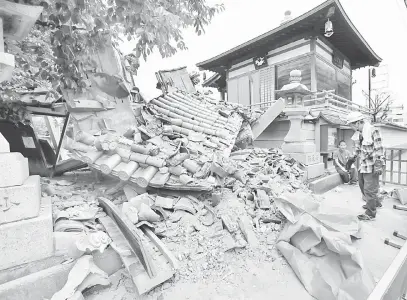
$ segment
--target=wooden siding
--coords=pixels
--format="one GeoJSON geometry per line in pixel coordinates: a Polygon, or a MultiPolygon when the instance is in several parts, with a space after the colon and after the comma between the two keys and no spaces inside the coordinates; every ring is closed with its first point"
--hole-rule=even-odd
{"type": "Polygon", "coordinates": [[[229,79],[227,82],[227,98],[228,102],[235,103],[239,103],[238,94],[238,79],[229,79]]]}
{"type": "MultiPolygon", "coordinates": [[[[305,39],[302,39],[278,48],[269,52],[268,51],[267,60],[269,66],[277,64],[289,59],[305,54],[310,53],[310,40],[306,41],[305,39]]],[[[230,79],[239,76],[255,71],[255,68],[253,62],[253,58],[249,59],[239,63],[232,66],[229,70],[228,78],[230,79]]]]}
{"type": "Polygon", "coordinates": [[[251,98],[251,102],[252,104],[256,104],[260,102],[261,100],[261,76],[259,71],[258,71],[251,74],[250,77],[251,98]]]}
{"type": "Polygon", "coordinates": [[[270,66],[268,67],[260,70],[260,102],[266,102],[271,101],[275,99],[275,68],[274,66],[270,66]]]}
{"type": "Polygon", "coordinates": [[[351,77],[345,74],[333,65],[329,63],[317,54],[316,61],[317,85],[317,91],[328,90],[335,90],[336,94],[343,97],[347,99],[351,99],[351,77]]]}
{"type": "MultiPolygon", "coordinates": [[[[324,53],[329,55],[328,59],[331,60],[332,58],[332,54],[334,50],[340,53],[342,53],[340,51],[335,48],[324,38],[318,37],[317,40],[317,52],[322,55],[324,53]]],[[[342,54],[344,57],[344,67],[350,69],[350,60],[342,54]]]]}
{"type": "Polygon", "coordinates": [[[250,89],[249,76],[243,76],[245,77],[240,77],[238,80],[238,103],[245,106],[250,105],[250,89]]]}
{"type": "Polygon", "coordinates": [[[333,90],[337,91],[336,74],[335,68],[327,64],[320,59],[316,59],[316,63],[317,85],[317,89],[318,91],[327,90],[333,90]]]}
{"type": "Polygon", "coordinates": [[[302,74],[302,79],[301,83],[305,84],[311,90],[311,61],[310,56],[304,56],[297,59],[293,58],[293,60],[287,62],[282,64],[277,65],[277,89],[281,89],[284,85],[289,83],[289,74],[291,71],[296,69],[301,70],[302,74]]]}

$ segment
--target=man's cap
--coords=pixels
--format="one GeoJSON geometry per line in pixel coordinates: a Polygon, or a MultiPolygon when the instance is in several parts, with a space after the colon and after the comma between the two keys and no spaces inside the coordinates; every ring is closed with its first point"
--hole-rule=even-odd
{"type": "Polygon", "coordinates": [[[348,114],[346,118],[346,124],[348,125],[355,122],[365,119],[365,117],[362,113],[358,112],[352,112],[348,114]]]}

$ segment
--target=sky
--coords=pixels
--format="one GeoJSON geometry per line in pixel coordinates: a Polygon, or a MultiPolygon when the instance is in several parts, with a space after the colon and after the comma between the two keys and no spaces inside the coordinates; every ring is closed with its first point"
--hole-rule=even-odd
{"type": "MultiPolygon", "coordinates": [[[[135,78],[136,84],[148,99],[159,95],[160,91],[155,88],[156,84],[155,71],[187,66],[190,71],[196,70],[196,63],[206,60],[279,26],[286,10],[290,10],[294,18],[325,2],[321,0],[223,0],[226,10],[216,16],[206,30],[205,34],[200,36],[196,35],[193,29],[185,29],[184,38],[189,50],[180,51],[172,57],[163,59],[157,51],[148,57],[146,62],[142,61],[138,74],[135,78]]],[[[389,82],[388,86],[397,104],[407,103],[407,9],[402,0],[340,0],[341,3],[349,17],[358,30],[373,49],[383,60],[382,64],[387,66],[389,82]]],[[[368,91],[368,72],[366,68],[354,71],[353,76],[356,81],[353,87],[353,101],[364,105],[365,101],[362,91],[368,91]]],[[[135,42],[127,42],[121,46],[124,53],[129,53],[134,48],[135,42]]],[[[207,3],[220,3],[216,0],[208,0],[207,3]]]]}

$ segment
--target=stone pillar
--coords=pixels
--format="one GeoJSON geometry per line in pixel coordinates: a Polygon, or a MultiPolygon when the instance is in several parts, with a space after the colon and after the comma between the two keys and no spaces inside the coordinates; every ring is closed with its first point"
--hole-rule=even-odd
{"type": "Polygon", "coordinates": [[[320,154],[316,152],[316,146],[314,140],[307,140],[308,133],[314,129],[313,137],[315,133],[315,124],[304,124],[304,119],[309,113],[309,109],[304,104],[304,96],[312,94],[305,85],[301,84],[301,72],[297,70],[290,71],[290,82],[284,86],[276,93],[285,98],[286,104],[284,111],[290,122],[290,128],[285,138],[282,147],[283,152],[287,155],[295,159],[304,165],[306,173],[305,179],[311,179],[323,175],[324,171],[324,165],[320,159],[320,154]]]}
{"type": "Polygon", "coordinates": [[[320,158],[320,154],[316,152],[316,144],[312,141],[306,140],[308,130],[308,133],[313,126],[315,131],[315,124],[304,124],[304,117],[310,112],[303,107],[298,108],[291,108],[286,109],[285,114],[287,115],[290,122],[290,129],[284,140],[282,147],[283,152],[287,155],[295,159],[300,163],[304,164],[306,173],[305,179],[311,179],[323,175],[324,171],[324,165],[320,158]]]}
{"type": "Polygon", "coordinates": [[[0,270],[11,268],[26,263],[46,258],[53,255],[53,234],[52,211],[51,203],[50,199],[41,201],[41,197],[40,176],[29,176],[28,159],[24,157],[18,152],[11,152],[7,141],[0,132],[0,242],[0,270]]]}

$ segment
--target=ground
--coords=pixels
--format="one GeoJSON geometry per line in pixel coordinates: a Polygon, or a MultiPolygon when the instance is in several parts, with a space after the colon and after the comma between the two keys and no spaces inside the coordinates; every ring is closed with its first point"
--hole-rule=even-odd
{"type": "MultiPolygon", "coordinates": [[[[178,275],[174,280],[157,288],[147,295],[139,299],[151,300],[155,299],[164,300],[209,299],[220,300],[251,299],[256,300],[272,298],[276,300],[291,299],[314,299],[305,290],[283,257],[279,255],[274,247],[270,246],[269,251],[266,255],[269,259],[253,255],[251,250],[234,250],[236,254],[226,253],[222,259],[226,266],[210,277],[193,280],[178,275]]],[[[395,199],[385,198],[383,208],[379,210],[375,221],[362,223],[362,238],[354,243],[361,251],[367,265],[377,281],[382,277],[399,250],[383,243],[386,238],[391,238],[394,230],[398,230],[402,233],[406,233],[407,223],[407,212],[392,209],[393,204],[400,204],[395,199]]],[[[85,295],[87,300],[112,299],[128,300],[135,299],[133,286],[130,278],[123,271],[112,278],[113,284],[109,289],[98,289],[92,293],[85,295]]],[[[358,186],[345,185],[326,193],[323,200],[334,207],[349,207],[356,215],[363,212],[362,207],[363,203],[358,186]]],[[[385,190],[393,190],[393,186],[385,186],[385,190]]],[[[402,240],[398,240],[398,244],[402,244],[402,240]]],[[[395,241],[399,238],[393,237],[395,241]]]]}
{"type": "MultiPolygon", "coordinates": [[[[407,212],[393,209],[394,204],[400,205],[400,201],[390,198],[386,198],[383,202],[383,208],[379,209],[375,220],[370,222],[362,222],[362,238],[354,243],[361,251],[367,265],[375,278],[379,280],[383,275],[397,254],[399,250],[383,243],[387,237],[402,245],[404,241],[392,235],[395,230],[403,234],[407,234],[407,212]]],[[[339,188],[339,192],[332,190],[326,193],[324,201],[333,206],[348,207],[356,214],[363,213],[362,205],[365,203],[361,197],[360,191],[358,186],[350,186],[344,185],[339,188]]],[[[382,187],[388,191],[393,190],[396,186],[386,185],[382,187]]]]}

